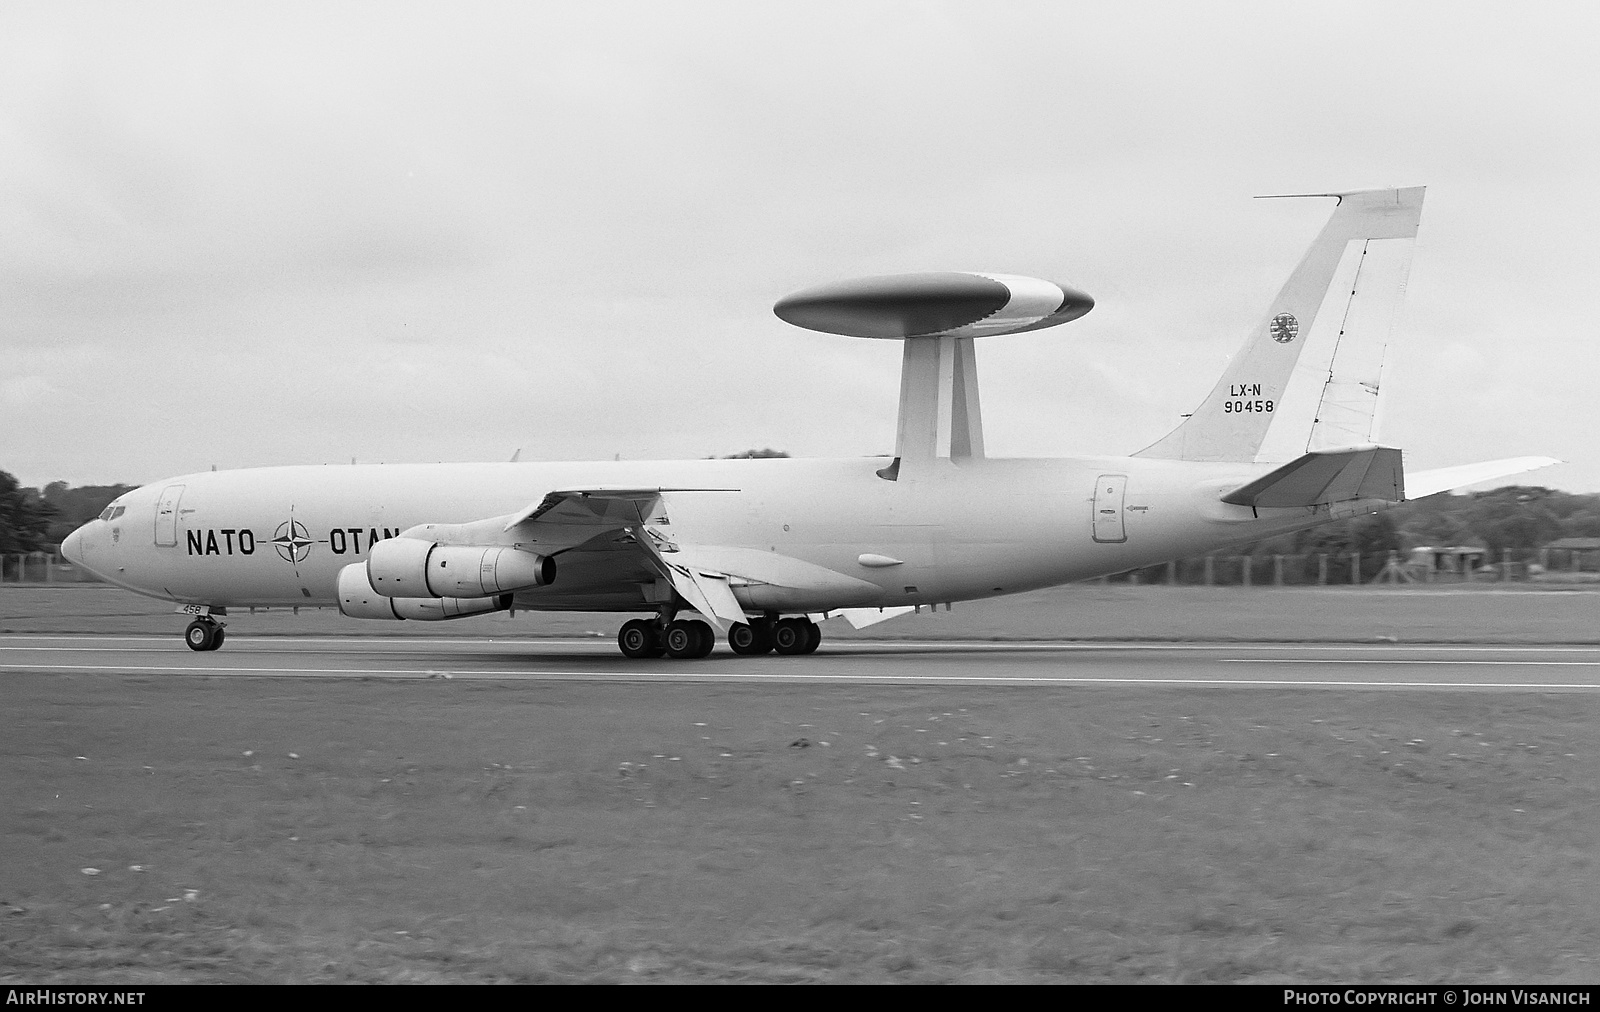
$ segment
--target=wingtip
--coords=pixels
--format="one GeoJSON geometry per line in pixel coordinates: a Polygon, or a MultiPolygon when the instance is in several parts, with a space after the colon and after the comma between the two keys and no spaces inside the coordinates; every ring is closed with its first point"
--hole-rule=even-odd
{"type": "Polygon", "coordinates": [[[1564,459],[1539,455],[1516,458],[1510,458],[1502,462],[1508,465],[1520,465],[1524,472],[1567,463],[1564,459]]]}
{"type": "Polygon", "coordinates": [[[1385,194],[1389,193],[1400,194],[1406,191],[1424,191],[1427,187],[1421,185],[1399,186],[1377,187],[1328,192],[1256,194],[1253,199],[1282,199],[1316,197],[1336,198],[1342,202],[1345,198],[1373,194],[1385,194]]]}

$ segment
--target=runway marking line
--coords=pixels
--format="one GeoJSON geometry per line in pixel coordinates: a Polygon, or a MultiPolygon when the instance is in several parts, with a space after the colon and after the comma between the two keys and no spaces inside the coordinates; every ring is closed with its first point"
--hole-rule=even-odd
{"type": "Polygon", "coordinates": [[[25,671],[64,670],[81,672],[160,673],[214,676],[231,674],[265,677],[379,677],[417,679],[593,681],[806,682],[869,684],[948,685],[1142,685],[1232,687],[1322,687],[1384,689],[1390,688],[1564,690],[1600,690],[1600,683],[1504,683],[1484,682],[1313,680],[1199,678],[1135,678],[1092,676],[1024,676],[848,675],[811,672],[723,672],[689,671],[665,672],[620,671],[606,672],[552,670],[492,672],[413,669],[338,669],[210,668],[163,666],[65,665],[24,665],[0,664],[0,669],[20,669],[25,671]]]}
{"type": "MultiPolygon", "coordinates": [[[[836,640],[829,645],[842,649],[888,652],[899,649],[968,648],[979,647],[996,652],[1105,651],[1174,651],[1197,652],[1245,651],[1361,652],[1562,653],[1600,653],[1600,645],[1478,644],[1361,642],[1343,643],[1257,642],[1028,641],[1004,642],[985,640],[916,640],[870,641],[836,640]]],[[[610,638],[588,637],[446,639],[416,637],[271,637],[229,636],[232,647],[273,645],[289,647],[329,644],[352,648],[454,646],[474,649],[503,647],[579,646],[611,647],[610,638]]],[[[104,636],[82,637],[6,634],[0,637],[0,651],[48,651],[113,652],[130,648],[83,646],[25,646],[16,641],[38,641],[82,644],[83,640],[164,644],[151,653],[178,649],[179,644],[166,636],[104,636]]]]}
{"type": "Polygon", "coordinates": [[[1559,666],[1600,667],[1600,661],[1552,660],[1415,658],[1414,658],[1217,658],[1219,663],[1258,664],[1345,665],[1464,665],[1487,666],[1559,666]]]}

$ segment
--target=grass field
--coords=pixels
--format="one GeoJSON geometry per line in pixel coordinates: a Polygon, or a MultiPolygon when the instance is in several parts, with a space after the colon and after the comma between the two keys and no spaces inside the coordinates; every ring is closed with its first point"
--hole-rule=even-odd
{"type": "MultiPolygon", "coordinates": [[[[1600,823],[1599,699],[1585,695],[1124,688],[851,687],[260,680],[6,675],[0,769],[0,982],[317,981],[1595,981],[1600,942],[1600,879],[1593,864],[1600,823]]],[[[987,620],[976,605],[907,620],[1003,630],[1021,612],[1074,602],[1080,638],[1121,638],[1136,618],[1164,637],[1206,620],[1211,638],[1294,627],[1314,615],[1327,639],[1414,634],[1406,616],[1428,618],[1427,637],[1513,636],[1516,608],[1545,616],[1554,642],[1586,640],[1593,594],[1392,596],[1378,630],[1361,593],[1084,587],[987,620]],[[1493,599],[1480,628],[1452,620],[1493,599]]],[[[12,630],[79,606],[0,592],[0,625],[12,630]]],[[[113,621],[176,634],[176,617],[141,603],[113,621]]]]}
{"type": "MultiPolygon", "coordinates": [[[[906,615],[857,631],[838,618],[825,624],[825,639],[974,639],[1352,641],[1552,643],[1600,643],[1600,587],[1518,585],[1511,591],[1488,585],[1423,588],[1221,588],[1078,584],[991,600],[957,603],[952,611],[906,615]]],[[[383,622],[348,619],[333,610],[238,612],[228,617],[229,633],[241,635],[398,635],[491,637],[614,636],[626,616],[579,613],[505,613],[446,622],[383,622]]],[[[68,585],[55,588],[0,586],[0,633],[138,633],[179,635],[187,620],[175,614],[172,605],[101,585],[68,585]]]]}

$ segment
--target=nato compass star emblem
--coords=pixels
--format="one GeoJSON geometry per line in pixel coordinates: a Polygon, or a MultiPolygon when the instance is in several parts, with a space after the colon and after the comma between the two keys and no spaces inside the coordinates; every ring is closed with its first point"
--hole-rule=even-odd
{"type": "Polygon", "coordinates": [[[314,543],[304,525],[297,521],[291,520],[279,525],[272,542],[279,555],[284,561],[295,564],[305,561],[314,543]]]}
{"type": "Polygon", "coordinates": [[[1269,334],[1276,343],[1285,344],[1292,342],[1297,335],[1299,327],[1297,319],[1290,313],[1281,313],[1272,319],[1269,326],[1269,334]]]}

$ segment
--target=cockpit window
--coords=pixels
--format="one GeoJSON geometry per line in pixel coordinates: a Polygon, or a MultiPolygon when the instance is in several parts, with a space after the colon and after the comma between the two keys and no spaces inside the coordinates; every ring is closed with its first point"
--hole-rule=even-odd
{"type": "Polygon", "coordinates": [[[116,505],[110,519],[115,520],[119,518],[124,514],[126,507],[122,505],[116,505]]]}
{"type": "Polygon", "coordinates": [[[113,504],[107,506],[99,516],[99,519],[109,521],[114,520],[120,517],[124,514],[126,507],[122,505],[113,504]]]}
{"type": "Polygon", "coordinates": [[[108,505],[99,516],[99,519],[104,520],[110,520],[115,509],[113,505],[108,505]]]}

